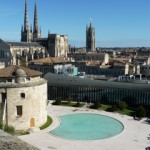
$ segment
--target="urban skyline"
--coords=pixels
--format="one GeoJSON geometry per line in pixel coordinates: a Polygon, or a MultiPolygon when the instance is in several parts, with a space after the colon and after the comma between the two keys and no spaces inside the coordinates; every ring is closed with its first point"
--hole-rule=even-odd
{"type": "MultiPolygon", "coordinates": [[[[38,9],[39,22],[39,26],[41,26],[42,32],[42,37],[46,37],[49,29],[50,33],[65,34],[69,36],[69,42],[72,46],[81,47],[85,46],[86,35],[85,33],[87,24],[88,26],[90,22],[90,18],[92,18],[92,23],[95,28],[96,44],[97,47],[130,47],[134,46],[137,47],[141,46],[150,47],[150,8],[149,10],[150,1],[146,0],[145,1],[137,0],[128,0],[124,1],[114,0],[97,0],[89,1],[91,0],[83,1],[78,1],[72,0],[71,3],[66,0],[49,1],[45,0],[41,1],[40,0],[36,0],[37,5],[38,9]]],[[[9,41],[20,41],[20,37],[21,25],[23,25],[24,13],[24,6],[25,0],[20,1],[18,0],[10,1],[6,0],[2,0],[0,8],[0,15],[1,23],[0,34],[0,38],[9,41]]],[[[29,16],[29,23],[33,25],[34,6],[35,2],[34,0],[28,0],[29,16]]]]}

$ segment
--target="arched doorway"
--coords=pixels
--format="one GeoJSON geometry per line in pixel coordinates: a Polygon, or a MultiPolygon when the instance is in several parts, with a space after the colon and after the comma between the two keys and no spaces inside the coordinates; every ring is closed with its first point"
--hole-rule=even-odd
{"type": "Polygon", "coordinates": [[[31,118],[30,123],[30,127],[34,127],[35,125],[35,118],[31,118]]]}

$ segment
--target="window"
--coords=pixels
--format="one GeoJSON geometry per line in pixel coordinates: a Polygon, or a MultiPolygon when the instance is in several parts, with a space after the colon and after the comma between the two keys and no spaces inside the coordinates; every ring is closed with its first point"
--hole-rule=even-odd
{"type": "Polygon", "coordinates": [[[7,79],[7,82],[12,82],[12,79],[7,79]]]}
{"type": "Polygon", "coordinates": [[[21,98],[25,98],[25,93],[21,93],[21,98]]]}
{"type": "Polygon", "coordinates": [[[22,116],[22,106],[16,106],[17,112],[17,116],[22,116]]]}

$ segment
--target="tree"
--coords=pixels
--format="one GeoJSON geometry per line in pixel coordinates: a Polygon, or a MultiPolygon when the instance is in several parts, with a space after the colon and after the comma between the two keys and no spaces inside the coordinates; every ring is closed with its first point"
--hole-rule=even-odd
{"type": "Polygon", "coordinates": [[[116,105],[112,105],[110,109],[108,109],[112,112],[114,112],[118,111],[118,107],[116,105]]]}
{"type": "Polygon", "coordinates": [[[80,102],[77,102],[75,106],[76,107],[81,107],[81,106],[80,102]]]}
{"type": "Polygon", "coordinates": [[[52,103],[55,105],[61,105],[62,102],[60,98],[56,98],[55,102],[52,103]]]}
{"type": "Polygon", "coordinates": [[[123,111],[126,107],[126,102],[125,101],[121,101],[118,103],[118,107],[120,111],[123,111]]]}
{"type": "Polygon", "coordinates": [[[143,106],[139,106],[141,107],[138,107],[135,113],[136,117],[139,117],[137,118],[141,119],[146,116],[146,112],[143,106]]]}
{"type": "Polygon", "coordinates": [[[92,107],[92,108],[97,109],[99,109],[101,105],[100,100],[96,100],[95,102],[94,100],[94,103],[92,107]]]}
{"type": "Polygon", "coordinates": [[[72,98],[69,94],[69,97],[67,99],[68,104],[72,104],[71,103],[73,100],[73,96],[72,98]]]}

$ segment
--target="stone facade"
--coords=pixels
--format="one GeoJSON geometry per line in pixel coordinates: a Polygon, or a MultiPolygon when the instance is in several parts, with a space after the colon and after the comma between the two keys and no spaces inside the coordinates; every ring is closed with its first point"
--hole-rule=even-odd
{"type": "Polygon", "coordinates": [[[43,76],[47,73],[49,72],[61,74],[65,73],[69,75],[72,75],[73,74],[73,70],[77,69],[74,64],[74,60],[68,58],[58,57],[48,57],[46,58],[40,59],[29,61],[28,67],[32,69],[37,70],[43,73],[43,76]]]}
{"type": "Polygon", "coordinates": [[[28,11],[28,9],[27,0],[25,2],[25,7],[24,22],[24,28],[22,25],[21,32],[21,41],[24,42],[31,42],[36,40],[36,39],[41,37],[41,31],[38,26],[38,17],[37,6],[35,2],[34,17],[34,23],[33,30],[32,32],[32,27],[29,27],[28,11]]]}
{"type": "Polygon", "coordinates": [[[6,77],[5,75],[1,75],[0,78],[1,83],[0,86],[0,102],[2,103],[3,109],[3,116],[5,119],[4,118],[3,122],[10,126],[12,126],[17,130],[26,130],[32,127],[38,127],[42,125],[46,122],[47,118],[47,81],[41,78],[40,77],[41,73],[38,73],[38,71],[33,71],[30,69],[18,66],[11,66],[7,68],[5,68],[0,70],[0,72],[4,72],[7,74],[6,72],[11,73],[7,70],[9,69],[13,71],[12,72],[13,76],[10,76],[6,77]]]}
{"type": "Polygon", "coordinates": [[[71,58],[75,59],[75,61],[86,61],[97,60],[105,64],[108,64],[109,62],[109,58],[110,60],[109,54],[105,53],[70,53],[69,52],[68,57],[72,57],[71,58]]]}
{"type": "Polygon", "coordinates": [[[35,2],[34,17],[34,21],[33,32],[31,27],[29,28],[28,10],[27,0],[26,0],[25,5],[24,23],[24,27],[22,27],[21,32],[21,41],[24,42],[36,42],[45,47],[45,50],[46,48],[48,52],[51,57],[67,57],[67,53],[69,52],[68,37],[67,35],[53,34],[48,33],[48,37],[44,38],[41,38],[41,29],[39,29],[38,24],[38,12],[36,3],[35,2]]]}
{"type": "Polygon", "coordinates": [[[95,41],[95,28],[92,27],[92,22],[90,22],[90,26],[88,27],[87,25],[86,30],[86,51],[95,51],[96,50],[95,41]]]}
{"type": "Polygon", "coordinates": [[[21,63],[25,62],[26,63],[31,60],[41,58],[48,57],[47,50],[46,52],[45,47],[35,42],[26,43],[24,42],[6,42],[0,39],[0,61],[4,63],[6,67],[10,65],[26,65],[21,63]]]}
{"type": "Polygon", "coordinates": [[[68,39],[69,38],[65,35],[53,34],[49,34],[48,37],[48,51],[51,57],[67,57],[67,53],[69,52],[68,39]]]}

